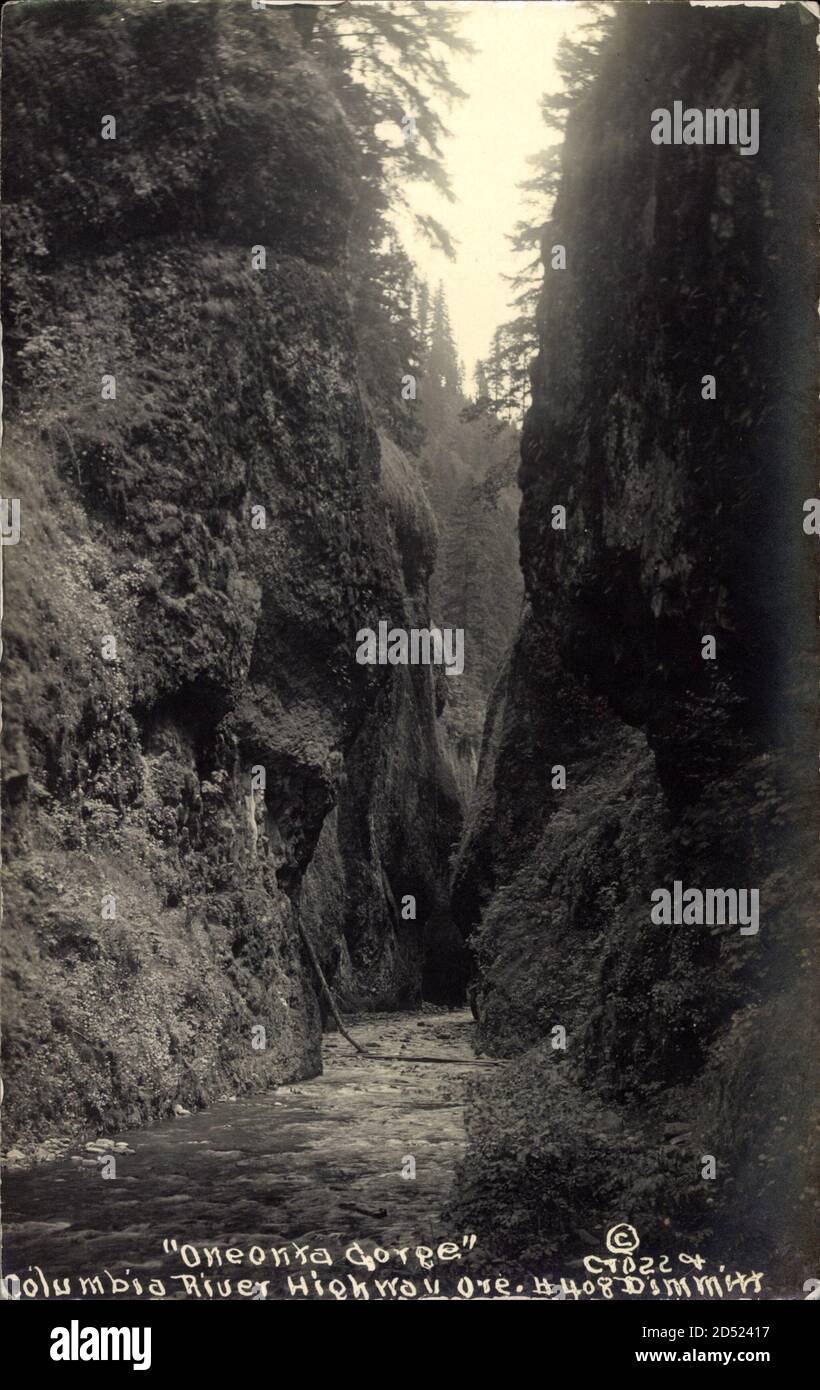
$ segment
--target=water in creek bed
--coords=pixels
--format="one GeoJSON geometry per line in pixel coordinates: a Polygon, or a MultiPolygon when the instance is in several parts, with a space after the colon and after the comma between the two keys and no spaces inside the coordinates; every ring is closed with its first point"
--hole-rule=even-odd
{"type": "MultiPolygon", "coordinates": [[[[451,1058],[447,1065],[369,1060],[358,1056],[338,1033],[325,1036],[324,1075],[257,1096],[216,1104],[200,1112],[111,1138],[126,1141],[134,1153],[117,1157],[117,1178],[104,1181],[98,1168],[59,1160],[4,1178],[3,1273],[31,1279],[29,1267],[39,1266],[49,1279],[77,1277],[107,1270],[146,1281],[186,1272],[178,1254],[163,1252],[163,1238],[204,1247],[279,1247],[285,1242],[339,1249],[355,1240],[386,1247],[429,1245],[458,1236],[442,1217],[454,1170],[464,1148],[463,1095],[467,1076],[475,1073],[471,1043],[474,1022],[466,1011],[435,1015],[374,1015],[358,1021],[352,1031],[361,1045],[384,1054],[419,1054],[451,1058]],[[405,1156],[415,1158],[415,1179],[401,1177],[405,1156]]],[[[216,1277],[261,1279],[271,1272],[244,1265],[200,1272],[216,1277]]],[[[316,1267],[320,1277],[332,1277],[332,1271],[316,1267]]],[[[182,1285],[168,1282],[170,1296],[182,1285]]],[[[88,1158],[81,1143],[73,1152],[88,1158]]]]}

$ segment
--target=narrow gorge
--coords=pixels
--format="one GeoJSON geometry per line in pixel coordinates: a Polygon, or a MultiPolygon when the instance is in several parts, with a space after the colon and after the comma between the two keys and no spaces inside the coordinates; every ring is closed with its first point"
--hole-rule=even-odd
{"type": "MultiPolygon", "coordinates": [[[[571,94],[554,205],[543,231],[529,406],[523,419],[467,400],[441,297],[424,309],[425,370],[369,335],[368,270],[357,262],[375,157],[356,129],[357,94],[313,9],[261,13],[240,2],[161,5],[74,0],[3,12],[4,494],[21,499],[21,543],[3,548],[3,1110],[13,1254],[37,1255],[25,1223],[43,1211],[45,1172],[91,1140],[149,1129],[139,1175],[147,1201],[169,1150],[168,1125],[194,1112],[202,1137],[224,1124],[254,1147],[279,1087],[296,1122],[326,1101],[344,1132],[344,1157],[287,1149],[303,1180],[331,1169],[333,1230],[362,1211],[344,1198],[348,1161],[361,1179],[367,1234],[406,1230],[375,1179],[369,1200],[362,1145],[385,1143],[397,1173],[416,1132],[396,1092],[406,1082],[425,1112],[420,1147],[435,1164],[437,1112],[444,1139],[430,1228],[475,1232],[493,1269],[569,1268],[615,1222],[629,1222],[654,1252],[689,1244],[764,1265],[781,1289],[811,1273],[812,984],[816,977],[818,545],[801,520],[816,483],[811,463],[815,306],[816,26],[799,5],[770,11],[620,4],[591,76],[571,94]],[[760,108],[760,152],[653,144],[649,114],[681,97],[692,107],[760,108]],[[464,678],[432,665],[358,665],[355,634],[380,624],[465,631],[464,678]],[[674,886],[759,890],[760,927],[657,925],[651,894],[674,886]],[[415,1025],[446,1067],[434,1074],[364,1072],[337,1030],[336,1009],[376,1055],[398,1045],[413,1064],[415,1025]],[[398,1128],[369,1109],[360,1140],[349,1093],[360,1085],[398,1128]],[[335,1072],[322,1078],[323,1032],[335,1072]]],[[[315,1205],[282,1210],[305,1225],[276,1239],[317,1230],[315,1205]]],[[[208,1207],[235,1228],[215,1182],[208,1207]]],[[[60,1236],[50,1232],[49,1264],[60,1269],[60,1236]]]]}

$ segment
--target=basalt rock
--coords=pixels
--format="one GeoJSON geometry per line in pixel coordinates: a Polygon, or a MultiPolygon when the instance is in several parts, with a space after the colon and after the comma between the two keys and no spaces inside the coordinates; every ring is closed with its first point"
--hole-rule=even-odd
{"type": "Polygon", "coordinates": [[[471,1142],[459,1195],[465,1214],[510,1254],[528,1247],[577,1251],[576,1233],[628,1219],[651,1245],[720,1233],[721,1252],[755,1249],[794,1281],[806,1260],[810,923],[817,911],[808,886],[816,872],[810,792],[817,775],[807,673],[816,654],[816,553],[801,528],[803,498],[812,495],[808,417],[815,271],[809,230],[815,171],[812,28],[796,8],[759,12],[623,6],[599,75],[568,118],[560,194],[545,234],[545,287],[539,311],[540,348],[522,446],[520,536],[527,605],[516,643],[490,707],[473,810],[457,866],[452,904],[478,962],[474,993],[484,1047],[496,1055],[522,1054],[512,1074],[477,1093],[468,1123],[471,1142]],[[650,142],[650,115],[676,96],[688,106],[759,107],[760,152],[749,158],[728,147],[659,147],[650,142]],[[696,886],[760,889],[759,934],[742,936],[737,926],[656,926],[650,920],[650,893],[679,880],[696,886]],[[690,1138],[670,1144],[666,1125],[683,1120],[690,1138]],[[567,270],[550,269],[555,244],[565,245],[567,270]],[[717,1179],[703,1180],[703,1154],[716,1157],[717,1179]],[[716,400],[701,395],[706,372],[717,377],[716,400]],[[703,636],[716,638],[716,660],[703,660],[703,636]],[[567,508],[566,530],[552,529],[558,505],[567,508]]]}
{"type": "Polygon", "coordinates": [[[5,494],[22,499],[22,539],[5,550],[5,1143],[64,1132],[101,1133],[204,1103],[220,1094],[301,1078],[320,1069],[321,995],[298,929],[299,911],[330,977],[344,954],[348,993],[391,1008],[415,999],[449,930],[444,884],[460,814],[438,751],[434,687],[430,671],[362,670],[352,658],[357,628],[425,612],[436,532],[411,469],[385,456],[361,395],[345,273],[346,227],[357,197],[357,151],[343,116],[305,54],[287,15],[255,14],[247,4],[139,6],[76,3],[13,9],[4,15],[5,381],[5,494]],[[397,923],[392,902],[416,895],[417,920],[397,923]],[[441,779],[441,820],[431,825],[424,798],[441,779]],[[335,875],[337,831],[342,853],[363,858],[335,875]],[[117,139],[102,139],[102,119],[114,115],[117,139]],[[102,375],[114,376],[116,396],[103,396],[102,375]],[[266,266],[254,269],[252,251],[264,247],[266,266]]]}

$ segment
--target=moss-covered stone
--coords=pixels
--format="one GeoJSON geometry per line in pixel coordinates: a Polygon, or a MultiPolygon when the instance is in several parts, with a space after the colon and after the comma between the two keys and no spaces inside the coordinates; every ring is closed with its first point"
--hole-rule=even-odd
{"type": "Polygon", "coordinates": [[[651,1243],[721,1234],[720,1258],[749,1247],[793,1282],[808,1264],[809,975],[816,753],[807,674],[816,645],[816,561],[801,532],[802,498],[811,494],[808,410],[815,269],[809,245],[815,164],[812,34],[797,12],[622,6],[601,73],[568,118],[561,188],[544,242],[567,247],[567,271],[548,270],[539,315],[541,346],[522,447],[521,553],[528,601],[518,639],[491,704],[472,815],[457,863],[452,905],[478,956],[476,1004],[484,1047],[497,1055],[525,1052],[512,1075],[475,1097],[460,1198],[462,1213],[511,1254],[538,1231],[546,1251],[578,1252],[580,1226],[597,1234],[613,1221],[632,1220],[651,1243]],[[651,112],[675,97],[693,106],[760,107],[760,155],[746,159],[730,148],[658,148],[649,139],[651,112]],[[737,927],[659,927],[650,922],[651,892],[677,879],[691,886],[759,888],[762,922],[758,936],[741,936],[737,927]],[[701,1154],[717,1157],[717,1181],[701,1180],[701,1154]],[[703,634],[717,637],[717,661],[701,660],[703,634]],[[717,399],[702,399],[701,377],[717,375],[717,399]],[[550,526],[555,505],[568,509],[565,533],[550,526]],[[551,769],[566,766],[566,791],[554,788],[551,769]],[[566,1051],[552,1046],[555,1026],[567,1029],[566,1051]],[[601,1129],[601,1107],[615,1118],[601,1129]]]}
{"type": "Polygon", "coordinates": [[[358,999],[372,989],[374,956],[381,961],[375,999],[384,1009],[419,999],[424,956],[433,957],[459,806],[443,789],[441,824],[430,823],[427,800],[440,777],[431,673],[362,670],[353,659],[359,626],[428,614],[427,588],[436,531],[408,465],[383,456],[359,388],[345,265],[347,221],[355,202],[359,159],[344,117],[301,48],[288,15],[254,14],[246,4],[113,5],[80,3],[19,7],[4,15],[6,492],[22,500],[22,541],[5,551],[6,947],[4,1028],[7,1144],[61,1131],[110,1131],[238,1090],[296,1078],[319,1070],[322,1007],[299,929],[301,883],[342,817],[345,875],[330,875],[303,922],[330,974],[349,940],[348,994],[358,999]],[[419,919],[398,930],[389,901],[406,890],[419,898],[419,919]],[[104,114],[117,117],[117,140],[100,138],[104,114]],[[265,793],[252,794],[251,768],[266,769],[265,793]],[[102,398],[101,375],[116,377],[116,399],[102,398]],[[252,1048],[252,1026],[265,1026],[266,1049],[252,1048]],[[265,507],[266,529],[251,527],[252,507],[265,507]],[[251,267],[255,246],[266,247],[265,269],[251,267]],[[103,896],[116,898],[114,919],[102,917],[103,896]],[[116,660],[105,660],[103,639],[115,637],[116,660]]]}

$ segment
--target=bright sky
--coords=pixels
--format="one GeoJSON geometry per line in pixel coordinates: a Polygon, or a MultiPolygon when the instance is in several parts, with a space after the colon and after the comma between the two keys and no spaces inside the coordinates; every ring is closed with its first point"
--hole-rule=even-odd
{"type": "Polygon", "coordinates": [[[533,174],[525,159],[560,136],[544,124],[540,112],[540,96],[561,86],[553,64],[560,38],[591,19],[589,6],[566,0],[479,0],[454,6],[463,13],[462,32],[478,50],[472,58],[457,55],[450,60],[451,76],[469,96],[444,116],[453,134],[442,149],[457,202],[452,204],[425,189],[414,201],[441,220],[458,242],[458,259],[454,264],[419,240],[404,239],[421,272],[434,289],[440,278],[444,281],[455,339],[470,382],[475,360],[486,355],[493,330],[510,315],[511,288],[501,275],[520,269],[524,259],[515,257],[506,239],[518,218],[530,215],[516,184],[533,174]]]}

